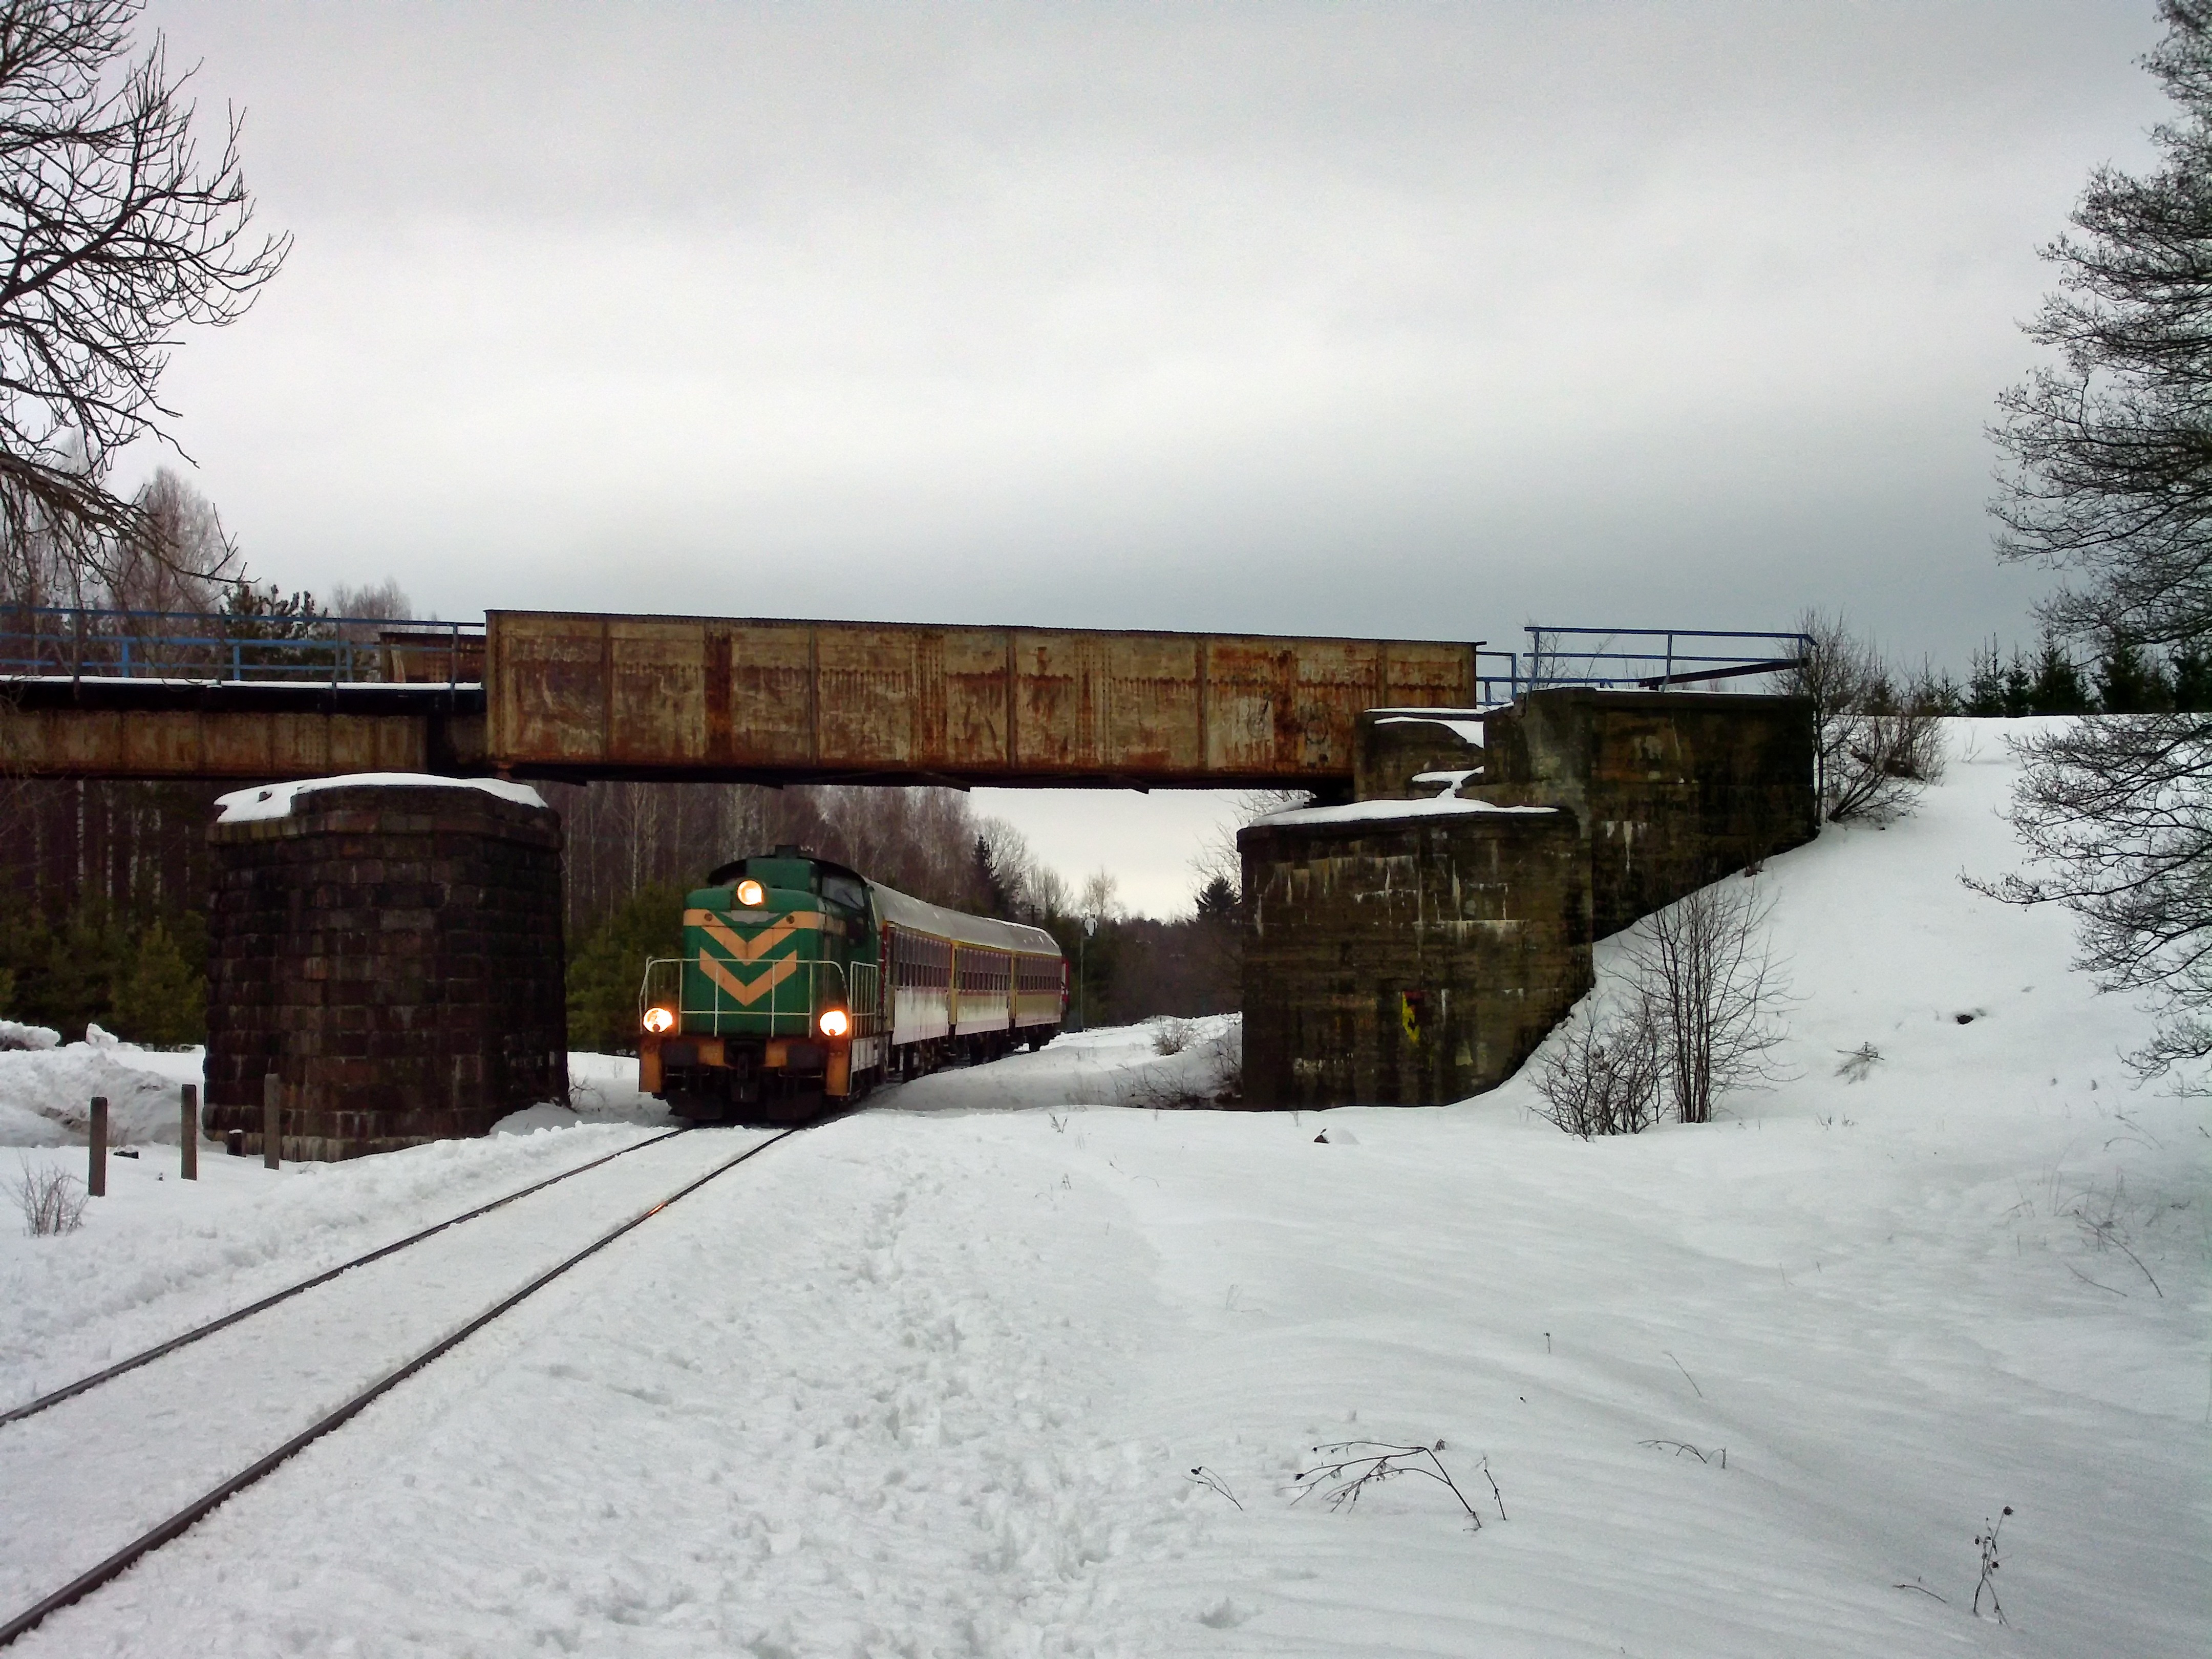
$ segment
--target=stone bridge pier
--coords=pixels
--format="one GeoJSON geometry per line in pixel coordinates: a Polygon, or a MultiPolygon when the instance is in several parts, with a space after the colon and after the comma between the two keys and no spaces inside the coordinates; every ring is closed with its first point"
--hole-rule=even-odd
{"type": "Polygon", "coordinates": [[[1509,707],[1488,710],[1375,709],[1362,717],[1355,738],[1355,801],[1276,815],[1238,836],[1247,909],[1243,979],[1245,1103],[1258,1109],[1448,1103],[1502,1084],[1592,985],[1591,944],[1703,884],[1812,838],[1817,828],[1814,714],[1808,701],[1777,696],[1563,688],[1530,692],[1509,707]]]}
{"type": "Polygon", "coordinates": [[[274,1073],[282,1085],[281,1155],[287,1159],[340,1159],[444,1138],[482,1134],[507,1113],[567,1095],[567,1058],[560,829],[557,816],[524,785],[398,775],[269,786],[225,797],[223,817],[210,830],[218,871],[210,910],[209,1026],[204,1126],[211,1136],[241,1133],[243,1151],[262,1150],[264,1078],[274,1073]]]}

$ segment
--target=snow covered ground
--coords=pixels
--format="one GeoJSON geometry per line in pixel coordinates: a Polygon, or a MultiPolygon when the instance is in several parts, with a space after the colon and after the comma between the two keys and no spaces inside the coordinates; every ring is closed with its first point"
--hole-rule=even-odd
{"type": "MultiPolygon", "coordinates": [[[[1207,1042],[1161,1060],[1143,1028],[1065,1037],[1042,1054],[925,1079],[769,1151],[605,1250],[96,1595],[23,1639],[25,1654],[1486,1655],[2198,1655],[2212,1626],[2208,1102],[2134,1085],[2118,1057],[2148,1026],[2071,970],[2065,917],[2005,909],[1960,884],[2013,859],[1999,806],[2013,770],[1996,722],[1961,722],[1948,780],[1893,829],[1832,831],[1759,876],[1794,981],[1786,1084],[1729,1099],[1723,1122],[1584,1144],[1533,1119],[1525,1083],[1450,1109],[1273,1116],[1144,1109],[1146,1074],[1202,1071],[1207,1042]],[[1484,1518],[1480,1532],[1441,1485],[1404,1478],[1336,1512],[1294,1497],[1316,1445],[1352,1438],[1431,1445],[1484,1518]],[[2008,1624],[1974,1617],[1976,1533],[2006,1505],[1996,1583],[2008,1624]]],[[[209,1150],[197,1188],[175,1181],[171,1147],[118,1164],[78,1234],[0,1240],[0,1407],[414,1227],[656,1132],[616,1061],[578,1061],[585,1114],[538,1108],[502,1137],[276,1175],[209,1150]]],[[[586,1196],[599,1171],[515,1206],[464,1250],[428,1243],[314,1313],[125,1396],[100,1391],[0,1433],[0,1508],[12,1599],[106,1553],[183,1474],[240,1466],[480,1293],[488,1303],[679,1164],[705,1164],[710,1131],[620,1161],[627,1187],[586,1196]],[[55,1452],[75,1435],[100,1443],[67,1490],[55,1452]]],[[[21,1054],[0,1054],[0,1143],[39,1142],[0,1159],[82,1161],[21,1054]]],[[[190,1057],[110,1055],[170,1073],[190,1057]]]]}

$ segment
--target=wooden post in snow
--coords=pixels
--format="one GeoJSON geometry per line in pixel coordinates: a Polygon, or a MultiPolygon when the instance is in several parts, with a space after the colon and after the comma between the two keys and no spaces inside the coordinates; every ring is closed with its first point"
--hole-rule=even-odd
{"type": "Polygon", "coordinates": [[[281,1164],[281,1121],[283,1085],[279,1073],[272,1069],[264,1074],[264,1162],[266,1168],[276,1170],[281,1164]]]}
{"type": "Polygon", "coordinates": [[[180,1116],[181,1140],[181,1178],[191,1182],[198,1179],[198,1148],[199,1135],[198,1085],[185,1083],[181,1089],[180,1116]]]}
{"type": "Polygon", "coordinates": [[[89,1163],[88,1182],[88,1194],[93,1197],[105,1196],[106,1189],[106,1145],[108,1124],[108,1102],[106,1097],[94,1097],[90,1103],[88,1143],[89,1163]]]}

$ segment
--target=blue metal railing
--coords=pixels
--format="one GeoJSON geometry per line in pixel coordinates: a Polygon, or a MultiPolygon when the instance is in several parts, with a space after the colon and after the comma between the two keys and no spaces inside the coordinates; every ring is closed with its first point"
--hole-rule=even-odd
{"type": "MultiPolygon", "coordinates": [[[[178,678],[197,683],[388,684],[454,687],[482,682],[483,624],[327,616],[261,617],[196,612],[0,605],[0,677],[58,676],[76,680],[178,678]]],[[[1510,701],[1528,690],[1553,686],[1662,688],[1786,672],[1796,665],[1811,641],[1796,632],[1530,626],[1525,651],[1475,650],[1479,700],[1485,704],[1510,701]],[[1765,651],[1713,647],[1722,641],[1761,641],[1765,651]]]]}
{"type": "Polygon", "coordinates": [[[482,680],[483,624],[331,616],[264,617],[215,613],[0,605],[0,677],[60,677],[77,680],[176,678],[202,684],[277,682],[298,684],[404,684],[453,688],[482,680]]]}
{"type": "Polygon", "coordinates": [[[1786,672],[1798,665],[1812,643],[1808,636],[1794,631],[1589,628],[1529,625],[1529,646],[1522,652],[1477,649],[1476,667],[1480,699],[1485,704],[1510,701],[1527,690],[1554,686],[1656,689],[1786,672]],[[1768,648],[1763,652],[1741,647],[1714,649],[1718,641],[1764,641],[1768,648]],[[1620,649],[1614,647],[1633,641],[1654,641],[1652,646],[1620,649]],[[1569,643],[1582,639],[1594,641],[1586,650],[1569,643]]]}

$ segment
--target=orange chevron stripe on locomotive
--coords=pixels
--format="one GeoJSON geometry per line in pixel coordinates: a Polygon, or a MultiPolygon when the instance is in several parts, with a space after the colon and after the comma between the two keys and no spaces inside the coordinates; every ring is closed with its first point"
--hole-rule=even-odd
{"type": "Polygon", "coordinates": [[[823,917],[817,912],[787,912],[747,936],[738,930],[742,926],[734,916],[704,909],[688,909],[684,917],[686,927],[697,928],[702,935],[696,961],[702,972],[741,1007],[748,1008],[794,973],[801,962],[797,951],[774,960],[766,971],[748,981],[739,978],[732,969],[762,961],[769,953],[820,927],[823,917]],[[730,954],[728,961],[718,957],[707,949],[708,939],[730,954]]]}

